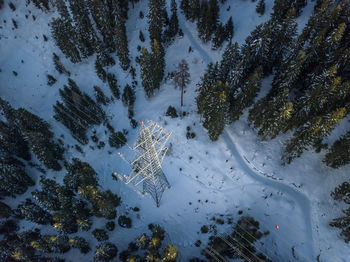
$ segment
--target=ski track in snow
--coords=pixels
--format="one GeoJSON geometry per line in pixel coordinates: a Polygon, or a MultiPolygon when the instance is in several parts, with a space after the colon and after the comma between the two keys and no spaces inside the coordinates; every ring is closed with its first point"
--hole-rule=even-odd
{"type": "Polygon", "coordinates": [[[314,257],[314,247],[312,234],[311,211],[311,207],[309,199],[301,192],[287,185],[282,182],[278,182],[274,180],[258,174],[255,170],[253,170],[242,156],[239,151],[227,127],[222,135],[222,136],[232,154],[240,165],[241,169],[245,171],[247,175],[256,180],[267,186],[274,188],[288,194],[290,196],[296,201],[303,212],[306,226],[308,239],[307,239],[309,244],[311,248],[312,258],[314,257]]]}
{"type": "MultiPolygon", "coordinates": [[[[315,256],[313,240],[312,224],[311,213],[311,207],[309,199],[301,192],[297,190],[292,187],[285,184],[266,177],[259,174],[254,170],[249,165],[240,153],[230,134],[230,132],[227,127],[222,135],[225,142],[233,155],[241,167],[241,169],[245,171],[247,175],[265,185],[272,188],[279,190],[293,198],[303,212],[307,233],[308,238],[306,242],[311,249],[310,251],[311,255],[310,259],[313,260],[315,256]]],[[[200,45],[195,39],[190,31],[184,23],[183,24],[184,19],[179,19],[179,23],[180,27],[191,43],[192,47],[196,49],[207,64],[211,63],[213,61],[204,49],[200,45]]]]}

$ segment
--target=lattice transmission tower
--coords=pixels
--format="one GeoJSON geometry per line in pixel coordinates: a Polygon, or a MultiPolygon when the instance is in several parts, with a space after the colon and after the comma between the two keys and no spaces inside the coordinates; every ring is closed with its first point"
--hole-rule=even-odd
{"type": "Polygon", "coordinates": [[[149,120],[147,121],[148,127],[142,121],[136,145],[130,149],[134,150],[134,155],[131,161],[127,160],[121,153],[118,153],[122,158],[131,165],[132,169],[128,176],[115,173],[113,173],[113,176],[117,176],[127,184],[131,184],[137,186],[143,183],[143,193],[149,193],[156,202],[157,207],[159,207],[161,198],[163,193],[167,187],[170,188],[170,185],[162,169],[161,164],[168,149],[165,145],[172,134],[166,130],[155,122],[149,120]]]}

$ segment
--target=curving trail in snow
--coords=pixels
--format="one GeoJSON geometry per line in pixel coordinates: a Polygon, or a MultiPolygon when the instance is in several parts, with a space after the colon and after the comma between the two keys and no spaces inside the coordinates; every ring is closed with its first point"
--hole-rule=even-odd
{"type": "Polygon", "coordinates": [[[289,195],[290,197],[294,199],[303,212],[306,229],[307,230],[306,234],[308,237],[307,242],[311,249],[312,259],[315,257],[314,254],[313,234],[312,230],[311,207],[309,199],[301,192],[290,186],[272,179],[268,178],[257,173],[247,162],[242,156],[239,151],[229,130],[226,128],[223,133],[222,136],[224,140],[231,152],[233,156],[240,166],[241,169],[249,176],[255,180],[267,186],[271,187],[289,195]]]}
{"type": "MultiPolygon", "coordinates": [[[[265,176],[261,175],[252,168],[242,156],[236,146],[228,128],[226,128],[222,136],[228,148],[231,152],[233,157],[237,160],[237,162],[242,170],[249,176],[253,179],[269,187],[280,191],[284,193],[289,195],[295,202],[302,211],[303,215],[303,219],[305,223],[305,227],[307,239],[305,241],[309,250],[310,258],[309,256],[310,261],[314,261],[315,256],[314,247],[313,236],[310,200],[301,192],[290,186],[272,179],[265,176]]],[[[201,46],[192,34],[183,21],[187,21],[184,19],[179,19],[180,23],[180,27],[183,31],[185,36],[189,39],[193,48],[197,50],[205,63],[209,64],[214,61],[201,46]]]]}

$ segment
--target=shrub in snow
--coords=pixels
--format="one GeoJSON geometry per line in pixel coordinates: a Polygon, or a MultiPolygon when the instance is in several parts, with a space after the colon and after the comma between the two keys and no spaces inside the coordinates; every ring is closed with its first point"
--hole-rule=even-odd
{"type": "Polygon", "coordinates": [[[47,76],[47,83],[50,87],[51,86],[56,83],[57,80],[51,75],[49,73],[47,76]]]}
{"type": "Polygon", "coordinates": [[[15,5],[11,2],[8,4],[12,11],[15,11],[16,9],[15,5]]]}
{"type": "Polygon", "coordinates": [[[94,256],[92,262],[103,262],[110,261],[117,256],[118,251],[117,247],[113,244],[109,242],[104,242],[96,247],[95,255],[94,256]]]}
{"type": "Polygon", "coordinates": [[[103,241],[108,240],[109,237],[108,236],[107,232],[105,230],[101,229],[96,229],[92,231],[93,236],[99,241],[103,241]]]}
{"type": "Polygon", "coordinates": [[[76,236],[76,237],[71,238],[69,239],[69,243],[72,248],[77,248],[79,249],[81,253],[85,254],[89,252],[90,251],[90,247],[88,243],[84,238],[76,236]]]}
{"type": "Polygon", "coordinates": [[[12,212],[11,208],[9,206],[2,202],[0,202],[0,218],[7,218],[11,216],[12,212]]]}
{"type": "Polygon", "coordinates": [[[115,227],[115,222],[114,221],[110,221],[106,223],[106,229],[109,231],[113,231],[115,227]]]}
{"type": "Polygon", "coordinates": [[[122,215],[122,217],[121,215],[118,219],[118,223],[121,227],[126,228],[130,228],[132,227],[132,223],[131,218],[127,217],[122,215]]]}
{"type": "Polygon", "coordinates": [[[126,144],[127,140],[125,136],[122,132],[118,131],[118,132],[115,133],[115,132],[112,133],[109,138],[109,145],[112,147],[119,148],[124,145],[126,144]]]}
{"type": "Polygon", "coordinates": [[[170,116],[172,118],[177,118],[178,116],[176,109],[172,106],[169,106],[166,113],[166,116],[170,116]]]}
{"type": "Polygon", "coordinates": [[[204,225],[201,227],[201,232],[204,234],[208,233],[209,230],[208,226],[204,225]]]}

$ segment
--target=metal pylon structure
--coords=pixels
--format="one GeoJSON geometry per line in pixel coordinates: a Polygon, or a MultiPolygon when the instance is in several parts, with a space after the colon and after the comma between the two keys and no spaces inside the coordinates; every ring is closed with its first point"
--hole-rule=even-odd
{"type": "Polygon", "coordinates": [[[143,193],[148,193],[152,196],[156,203],[157,207],[159,207],[161,198],[163,193],[167,187],[170,188],[170,185],[162,169],[161,164],[168,149],[165,145],[171,135],[171,133],[167,131],[162,127],[156,123],[150,120],[147,120],[147,127],[142,121],[137,143],[132,149],[135,153],[131,161],[128,161],[123,155],[119,153],[122,158],[131,165],[132,169],[128,176],[122,176],[115,173],[112,175],[116,175],[127,184],[132,184],[137,187],[141,183],[143,183],[143,193]]]}

